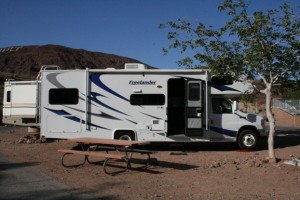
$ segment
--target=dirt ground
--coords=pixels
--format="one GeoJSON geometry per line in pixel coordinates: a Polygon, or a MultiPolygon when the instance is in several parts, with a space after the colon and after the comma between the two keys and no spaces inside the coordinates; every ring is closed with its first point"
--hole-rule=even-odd
{"type": "MultiPolygon", "coordinates": [[[[74,168],[66,168],[61,165],[60,160],[62,153],[57,152],[58,149],[71,148],[76,145],[65,141],[48,141],[44,143],[18,143],[21,137],[28,134],[26,128],[2,128],[0,134],[0,153],[17,162],[30,165],[35,165],[36,170],[56,179],[78,190],[90,193],[101,199],[175,199],[246,199],[300,199],[300,168],[284,164],[282,163],[293,155],[298,158],[300,157],[300,135],[283,135],[275,137],[276,155],[280,160],[276,165],[266,163],[267,149],[266,141],[263,140],[256,151],[247,152],[239,151],[233,144],[217,143],[202,143],[195,146],[180,147],[176,146],[165,147],[159,146],[151,146],[146,148],[158,149],[158,153],[151,156],[154,165],[143,169],[137,164],[133,164],[137,169],[113,176],[105,174],[102,166],[90,164],[74,168]]],[[[140,155],[136,156],[141,159],[140,155]]]]}

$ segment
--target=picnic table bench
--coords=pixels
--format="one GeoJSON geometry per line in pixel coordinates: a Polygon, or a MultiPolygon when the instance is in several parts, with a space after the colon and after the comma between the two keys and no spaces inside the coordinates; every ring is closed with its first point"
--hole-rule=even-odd
{"type": "Polygon", "coordinates": [[[84,138],[75,138],[67,140],[73,142],[80,144],[81,148],[80,150],[66,149],[59,149],[58,152],[64,153],[61,158],[61,164],[65,167],[72,167],[75,165],[67,165],[65,162],[65,157],[71,154],[76,155],[80,155],[84,156],[84,162],[78,165],[83,165],[85,162],[92,163],[89,159],[89,157],[93,157],[104,158],[103,163],[104,172],[107,174],[114,175],[118,173],[125,172],[128,168],[132,168],[131,165],[131,161],[133,153],[146,154],[148,157],[146,161],[146,166],[150,165],[150,159],[151,159],[150,155],[157,152],[148,150],[140,149],[136,148],[143,145],[151,144],[148,142],[138,141],[118,140],[106,139],[84,138]],[[109,172],[107,169],[108,163],[111,159],[119,161],[125,161],[125,167],[120,171],[109,172]]]}

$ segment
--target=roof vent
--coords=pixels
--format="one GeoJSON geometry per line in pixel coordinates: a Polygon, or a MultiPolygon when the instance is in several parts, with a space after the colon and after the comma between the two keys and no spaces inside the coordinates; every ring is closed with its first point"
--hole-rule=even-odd
{"type": "Polygon", "coordinates": [[[125,65],[125,69],[128,70],[142,70],[146,69],[146,68],[144,64],[136,63],[126,63],[125,65]]]}

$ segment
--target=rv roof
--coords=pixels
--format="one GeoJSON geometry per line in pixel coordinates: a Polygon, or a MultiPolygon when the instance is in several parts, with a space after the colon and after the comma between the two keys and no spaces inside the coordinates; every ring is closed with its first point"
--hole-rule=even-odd
{"type": "Polygon", "coordinates": [[[160,74],[192,74],[203,73],[209,71],[207,68],[202,69],[196,68],[198,69],[184,69],[180,70],[172,69],[147,69],[145,65],[144,64],[136,63],[126,63],[125,65],[125,69],[105,68],[107,69],[92,69],[86,68],[85,70],[83,69],[71,69],[63,70],[58,66],[47,65],[43,66],[42,67],[38,76],[37,79],[39,79],[40,73],[46,72],[50,72],[65,71],[63,72],[72,71],[86,71],[93,72],[110,73],[133,74],[137,73],[160,74]]]}
{"type": "Polygon", "coordinates": [[[205,69],[197,69],[193,70],[191,69],[183,70],[179,70],[173,69],[175,70],[165,69],[151,69],[135,70],[117,69],[107,68],[109,69],[90,69],[80,70],[76,69],[60,70],[46,70],[42,72],[55,72],[59,71],[63,72],[78,71],[83,71],[96,72],[107,73],[126,74],[137,74],[141,73],[154,74],[183,74],[181,73],[187,74],[204,73],[210,70],[205,69]]]}

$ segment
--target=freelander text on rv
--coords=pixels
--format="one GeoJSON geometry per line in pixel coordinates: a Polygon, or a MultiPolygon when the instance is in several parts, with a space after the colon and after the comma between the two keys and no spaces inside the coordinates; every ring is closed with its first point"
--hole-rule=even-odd
{"type": "MultiPolygon", "coordinates": [[[[40,127],[41,136],[48,138],[56,138],[61,139],[87,137],[97,138],[126,139],[144,141],[189,142],[237,142],[241,148],[248,149],[254,148],[260,136],[265,134],[262,117],[254,114],[243,113],[236,110],[236,102],[232,102],[230,98],[236,97],[242,94],[252,86],[247,81],[228,84],[216,81],[211,78],[208,70],[147,70],[143,64],[126,64],[125,69],[119,70],[109,68],[105,70],[88,69],[84,70],[59,70],[59,68],[44,70],[47,66],[42,68],[37,81],[32,81],[35,83],[36,99],[35,114],[34,118],[38,118],[36,126],[40,127]]],[[[14,82],[8,80],[5,84],[3,119],[12,124],[8,119],[14,117],[13,112],[14,106],[7,101],[14,101],[15,96],[14,91],[9,89],[14,82]],[[9,93],[10,99],[6,98],[9,93]]],[[[21,95],[27,96],[27,92],[21,95]]]]}

